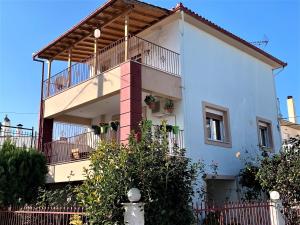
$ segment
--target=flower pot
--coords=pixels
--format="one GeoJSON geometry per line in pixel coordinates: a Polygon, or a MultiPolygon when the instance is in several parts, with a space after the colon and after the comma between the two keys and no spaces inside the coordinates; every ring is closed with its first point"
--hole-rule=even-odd
{"type": "Polygon", "coordinates": [[[95,125],[93,125],[92,128],[94,131],[95,135],[99,135],[100,133],[100,127],[95,125]]]}
{"type": "Polygon", "coordinates": [[[172,132],[174,133],[172,134],[178,134],[179,132],[179,126],[173,126],[172,132]]]}
{"type": "Polygon", "coordinates": [[[107,124],[106,126],[102,126],[100,127],[101,131],[102,134],[106,134],[108,131],[109,126],[107,124]]]}
{"type": "Polygon", "coordinates": [[[174,108],[165,108],[165,110],[166,112],[171,114],[172,112],[173,114],[174,108]]]}
{"type": "Polygon", "coordinates": [[[111,122],[111,125],[110,123],[112,130],[117,131],[119,126],[119,122],[117,121],[113,122],[111,122]]]}
{"type": "Polygon", "coordinates": [[[149,108],[151,109],[155,109],[155,102],[150,102],[148,105],[149,108]]]}

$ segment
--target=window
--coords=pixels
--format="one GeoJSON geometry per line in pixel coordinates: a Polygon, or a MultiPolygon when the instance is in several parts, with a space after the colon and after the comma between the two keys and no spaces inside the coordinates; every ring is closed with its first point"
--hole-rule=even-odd
{"type": "Polygon", "coordinates": [[[262,148],[272,149],[273,147],[272,133],[271,126],[271,121],[266,120],[261,118],[257,118],[258,134],[259,146],[262,148]]]}
{"type": "Polygon", "coordinates": [[[224,147],[231,147],[231,139],[229,123],[229,110],[226,108],[208,103],[207,102],[203,102],[203,112],[205,124],[204,128],[205,138],[205,143],[224,147]]]}

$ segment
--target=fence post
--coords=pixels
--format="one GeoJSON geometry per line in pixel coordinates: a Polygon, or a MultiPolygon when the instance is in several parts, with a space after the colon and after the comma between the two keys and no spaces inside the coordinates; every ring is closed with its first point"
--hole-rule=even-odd
{"type": "Polygon", "coordinates": [[[138,202],[140,200],[141,196],[140,190],[136,188],[133,188],[128,191],[127,195],[130,202],[131,203],[122,203],[122,206],[123,204],[125,210],[124,217],[124,224],[129,225],[144,225],[144,203],[138,202]]]}
{"type": "Polygon", "coordinates": [[[270,217],[271,225],[285,225],[285,222],[284,217],[281,211],[283,209],[281,199],[280,201],[280,196],[278,192],[276,191],[271,191],[270,194],[271,203],[270,206],[270,217]]]}

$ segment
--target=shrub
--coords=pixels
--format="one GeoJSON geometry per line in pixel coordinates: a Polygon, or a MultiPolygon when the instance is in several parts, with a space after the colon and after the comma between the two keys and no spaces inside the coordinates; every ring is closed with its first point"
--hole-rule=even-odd
{"type": "Polygon", "coordinates": [[[95,224],[123,224],[123,209],[121,203],[128,202],[126,195],[129,189],[135,187],[141,190],[142,197],[141,201],[145,203],[145,219],[146,224],[174,225],[193,224],[194,218],[191,203],[194,192],[193,186],[197,177],[198,171],[204,168],[202,163],[192,163],[184,155],[184,150],[177,150],[178,156],[172,156],[168,155],[169,149],[167,139],[166,124],[164,123],[163,130],[158,134],[152,136],[148,123],[142,123],[141,128],[141,135],[140,141],[136,141],[133,134],[130,138],[128,146],[110,142],[102,143],[91,157],[91,165],[89,170],[86,170],[86,179],[83,184],[79,187],[77,196],[79,201],[86,209],[90,217],[95,224]]]}
{"type": "Polygon", "coordinates": [[[13,143],[9,141],[6,141],[0,150],[0,206],[6,206],[19,204],[32,203],[36,199],[38,190],[40,186],[44,185],[47,172],[46,160],[44,156],[40,153],[33,149],[19,148],[13,143]]]}

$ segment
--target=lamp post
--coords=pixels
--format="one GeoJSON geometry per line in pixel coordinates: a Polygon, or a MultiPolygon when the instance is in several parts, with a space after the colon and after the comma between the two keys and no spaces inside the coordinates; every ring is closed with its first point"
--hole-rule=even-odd
{"type": "Polygon", "coordinates": [[[97,74],[98,60],[97,53],[98,49],[97,42],[101,35],[101,33],[100,28],[99,30],[98,28],[94,30],[94,76],[98,75],[97,74]]]}

